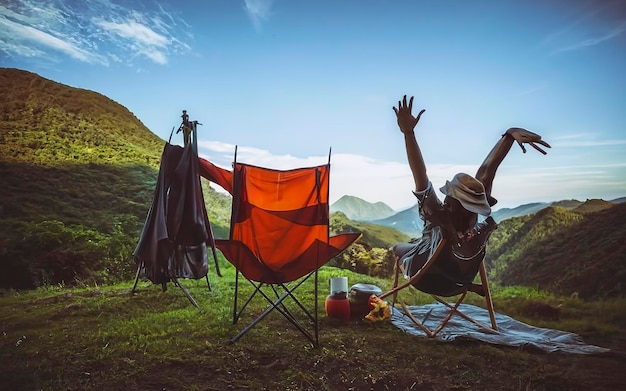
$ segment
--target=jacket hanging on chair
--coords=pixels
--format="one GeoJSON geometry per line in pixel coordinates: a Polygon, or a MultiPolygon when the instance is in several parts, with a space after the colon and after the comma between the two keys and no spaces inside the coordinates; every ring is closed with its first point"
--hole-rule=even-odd
{"type": "Polygon", "coordinates": [[[163,150],[160,168],[152,203],[138,243],[133,253],[137,266],[143,264],[146,277],[154,283],[166,283],[172,278],[188,278],[199,279],[208,273],[207,246],[213,246],[214,240],[212,236],[204,202],[199,176],[197,156],[190,143],[184,148],[166,143],[163,150]]]}

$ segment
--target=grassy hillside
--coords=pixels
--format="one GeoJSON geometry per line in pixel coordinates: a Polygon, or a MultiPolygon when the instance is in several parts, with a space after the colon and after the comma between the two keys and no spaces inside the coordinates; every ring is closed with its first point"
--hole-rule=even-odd
{"type": "Polygon", "coordinates": [[[551,291],[558,294],[569,295],[574,294],[584,298],[613,297],[624,297],[626,290],[626,204],[617,204],[605,209],[606,203],[602,203],[599,212],[579,213],[574,210],[588,211],[598,204],[594,200],[590,206],[580,206],[572,211],[559,207],[549,207],[533,215],[504,220],[491,237],[487,258],[487,262],[491,269],[491,275],[503,285],[523,285],[551,291]]]}

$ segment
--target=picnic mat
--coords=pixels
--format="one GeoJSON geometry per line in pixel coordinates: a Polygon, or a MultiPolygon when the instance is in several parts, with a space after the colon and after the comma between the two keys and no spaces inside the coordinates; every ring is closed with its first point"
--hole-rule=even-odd
{"type": "MultiPolygon", "coordinates": [[[[544,328],[535,327],[516,320],[508,316],[496,313],[496,320],[499,332],[497,333],[487,331],[456,314],[452,316],[448,323],[434,338],[439,340],[450,341],[460,338],[467,338],[494,344],[525,348],[530,347],[536,348],[546,352],[563,352],[579,354],[590,354],[607,353],[610,349],[592,345],[586,344],[580,336],[573,333],[544,328]]],[[[450,309],[439,303],[420,306],[408,306],[407,308],[414,317],[430,329],[434,330],[448,313],[450,309]]],[[[398,328],[412,335],[427,337],[425,333],[407,316],[401,307],[392,307],[391,322],[398,328]]],[[[458,310],[486,325],[491,325],[488,310],[468,304],[461,304],[458,310]]]]}

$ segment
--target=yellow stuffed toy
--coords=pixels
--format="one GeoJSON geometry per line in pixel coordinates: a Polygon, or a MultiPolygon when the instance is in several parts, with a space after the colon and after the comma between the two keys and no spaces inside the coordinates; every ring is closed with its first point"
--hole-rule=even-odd
{"type": "Polygon", "coordinates": [[[365,317],[364,320],[374,322],[383,321],[391,317],[390,310],[387,303],[379,298],[379,297],[373,294],[368,298],[368,305],[371,310],[365,317]]]}

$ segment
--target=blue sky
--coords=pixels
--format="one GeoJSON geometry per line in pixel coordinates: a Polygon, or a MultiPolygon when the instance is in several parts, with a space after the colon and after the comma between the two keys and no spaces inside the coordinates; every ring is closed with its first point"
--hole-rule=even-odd
{"type": "Polygon", "coordinates": [[[326,163],[332,147],[331,202],[348,193],[371,202],[383,201],[398,211],[415,204],[402,136],[397,127],[392,108],[404,94],[415,96],[414,110],[427,109],[416,130],[431,180],[437,188],[459,171],[473,174],[507,127],[523,127],[542,135],[552,146],[546,157],[529,148],[526,155],[515,145],[499,169],[492,193],[500,201],[495,209],[540,201],[598,198],[611,199],[626,196],[626,0],[475,1],[376,1],[230,0],[212,1],[10,0],[0,2],[0,66],[27,70],[61,83],[102,93],[128,108],[152,131],[166,140],[173,127],[179,127],[182,108],[199,122],[200,155],[228,168],[237,144],[239,161],[276,168],[292,168],[326,163]]]}

